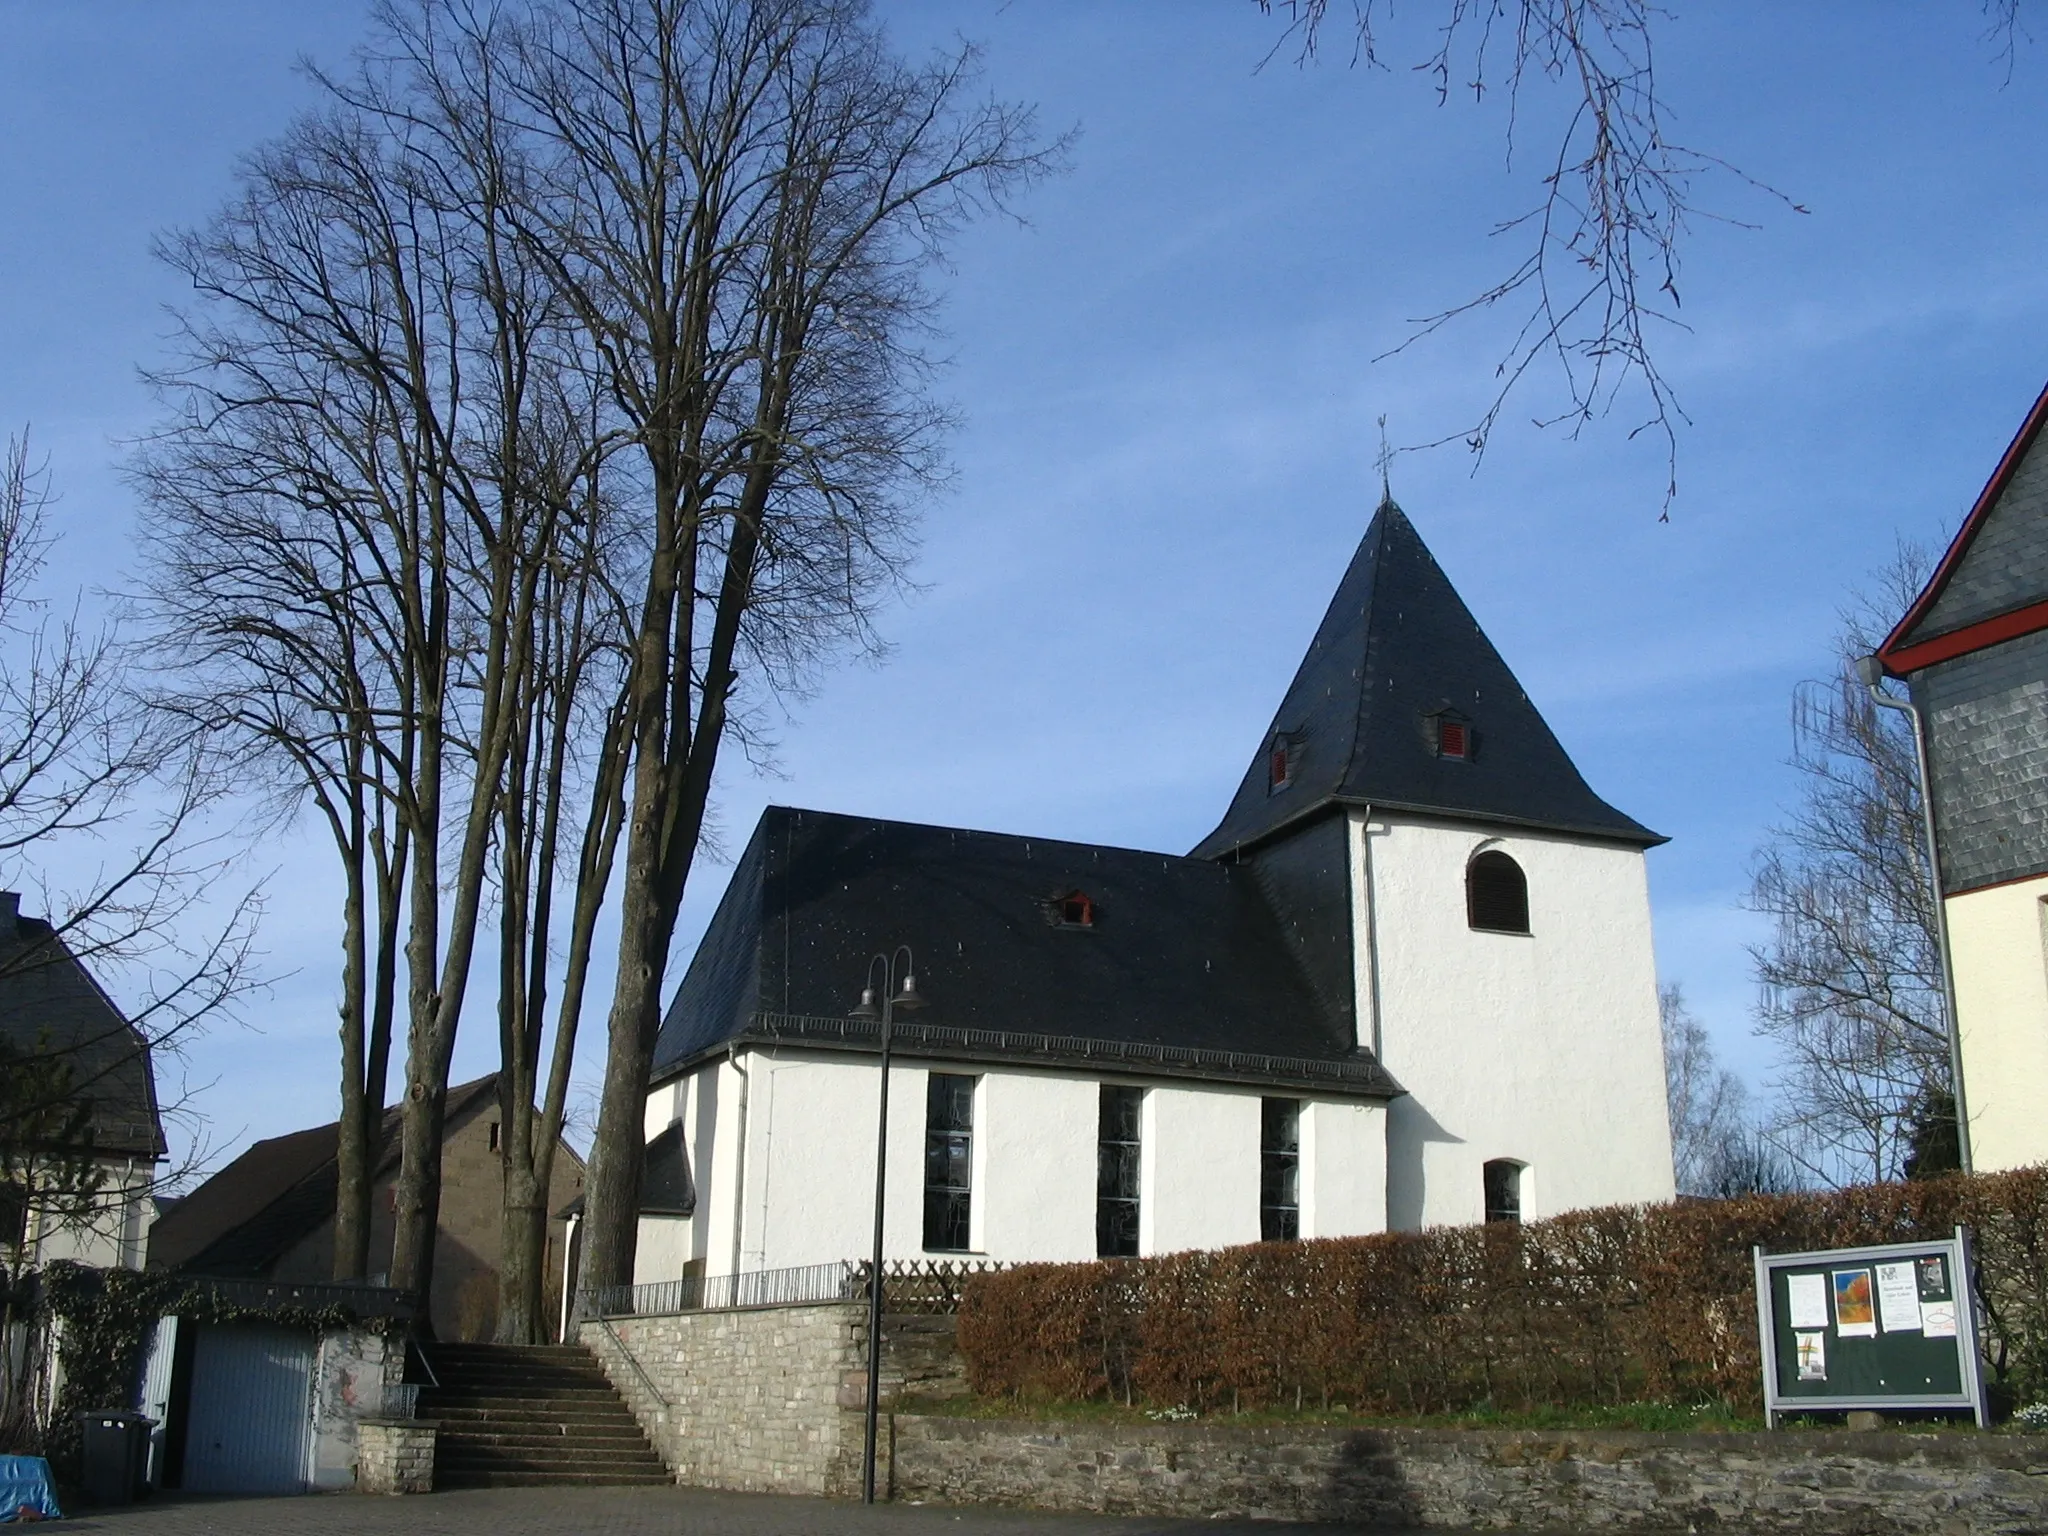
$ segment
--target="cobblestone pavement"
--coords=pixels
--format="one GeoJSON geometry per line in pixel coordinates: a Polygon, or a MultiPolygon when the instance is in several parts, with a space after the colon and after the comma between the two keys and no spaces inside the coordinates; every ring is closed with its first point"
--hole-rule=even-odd
{"type": "MultiPolygon", "coordinates": [[[[530,1488],[450,1491],[421,1496],[387,1497],[341,1493],[290,1498],[166,1498],[126,1508],[85,1512],[52,1528],[52,1535],[89,1532],[112,1536],[355,1536],[751,1536],[1186,1536],[1252,1532],[1253,1523],[1057,1515],[991,1508],[964,1509],[882,1505],[871,1509],[843,1501],[663,1488],[594,1489],[530,1488]]],[[[1270,1522],[1255,1527],[1271,1536],[1270,1522]]]]}

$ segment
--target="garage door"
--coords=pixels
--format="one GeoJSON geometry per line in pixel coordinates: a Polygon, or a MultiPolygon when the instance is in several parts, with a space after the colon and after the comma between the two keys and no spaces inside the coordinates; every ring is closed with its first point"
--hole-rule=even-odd
{"type": "Polygon", "coordinates": [[[311,1333],[257,1326],[205,1326],[198,1331],[194,1347],[182,1484],[189,1491],[240,1492],[301,1492],[308,1486],[312,1383],[315,1341],[311,1333]]]}

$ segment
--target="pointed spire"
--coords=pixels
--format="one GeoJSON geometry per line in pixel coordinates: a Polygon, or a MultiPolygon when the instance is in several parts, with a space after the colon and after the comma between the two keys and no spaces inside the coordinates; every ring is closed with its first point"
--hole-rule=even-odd
{"type": "Polygon", "coordinates": [[[1337,805],[1364,805],[1591,835],[1645,846],[1665,840],[1595,796],[1392,498],[1377,511],[1221,824],[1192,852],[1219,858],[1337,805]]]}
{"type": "Polygon", "coordinates": [[[1388,444],[1386,429],[1387,417],[1382,413],[1378,418],[1380,433],[1380,446],[1377,460],[1381,475],[1382,487],[1381,509],[1395,505],[1390,490],[1390,468],[1395,454],[1388,444]]]}

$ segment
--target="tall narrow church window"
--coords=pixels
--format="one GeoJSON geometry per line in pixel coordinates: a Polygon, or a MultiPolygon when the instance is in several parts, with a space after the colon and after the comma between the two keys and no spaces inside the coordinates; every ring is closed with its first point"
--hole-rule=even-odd
{"type": "Polygon", "coordinates": [[[1292,1241],[1299,1237],[1299,1132],[1301,1104],[1297,1099],[1269,1098],[1262,1099],[1261,1172],[1260,1191],[1261,1241],[1292,1241]]]}
{"type": "Polygon", "coordinates": [[[933,1072],[928,1077],[923,1246],[928,1251],[968,1251],[971,1246],[971,1186],[973,1110],[976,1077],[933,1072]]]}
{"type": "Polygon", "coordinates": [[[1521,1188],[1523,1165],[1509,1159],[1495,1159],[1485,1163],[1483,1169],[1485,1222],[1519,1223],[1522,1218],[1522,1193],[1521,1188]]]}
{"type": "Polygon", "coordinates": [[[1522,934],[1530,933],[1527,885],[1523,872],[1514,859],[1502,852],[1490,849],[1472,858],[1467,870],[1468,923],[1475,930],[1522,934]]]}
{"type": "Polygon", "coordinates": [[[1099,1257],[1133,1257],[1139,1253],[1141,1126],[1144,1091],[1139,1088],[1105,1084],[1100,1088],[1097,1217],[1097,1245],[1099,1257]]]}

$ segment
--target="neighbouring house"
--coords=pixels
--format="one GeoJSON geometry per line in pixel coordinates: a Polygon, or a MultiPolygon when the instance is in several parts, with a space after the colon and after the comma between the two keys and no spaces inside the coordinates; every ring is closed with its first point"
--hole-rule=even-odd
{"type": "Polygon", "coordinates": [[[18,892],[0,891],[0,1111],[0,1256],[11,1269],[34,1269],[61,1258],[99,1267],[140,1268],[155,1206],[151,1196],[167,1153],[147,1036],[128,1021],[51,922],[22,914],[18,892]]]}
{"type": "Polygon", "coordinates": [[[1060,1261],[1520,1217],[1673,1196],[1644,851],[1664,840],[1595,795],[1398,507],[1380,507],[1220,823],[1187,856],[778,807],[762,815],[664,1020],[646,1103],[646,1134],[680,1163],[691,1207],[654,1241],[643,1217],[637,1283],[839,1261],[868,1252],[876,1172],[879,1025],[848,1015],[869,983],[870,957],[910,945],[923,1009],[896,1016],[887,1141],[887,1255],[1060,1261]]]}
{"type": "MultiPolygon", "coordinates": [[[[338,1127],[331,1123],[257,1142],[162,1215],[150,1235],[148,1265],[212,1277],[294,1283],[325,1283],[332,1275],[338,1127]]],[[[437,1337],[458,1340],[489,1339],[495,1326],[502,1204],[501,1121],[497,1073],[449,1089],[442,1141],[442,1180],[429,1314],[437,1337]]],[[[387,1111],[372,1192],[372,1270],[388,1271],[394,1231],[395,1189],[399,1160],[398,1111],[387,1111]]],[[[549,1209],[557,1213],[581,1192],[584,1162],[565,1141],[557,1149],[549,1209]]],[[[551,1216],[545,1275],[557,1274],[563,1234],[562,1218],[551,1216]]]]}
{"type": "Polygon", "coordinates": [[[2048,443],[2048,390],[2043,390],[1927,584],[1877,653],[1885,671],[1906,681],[1924,724],[1941,889],[1950,935],[1963,1086],[1976,1168],[1994,1170],[2048,1162],[2048,928],[2048,443]]]}

